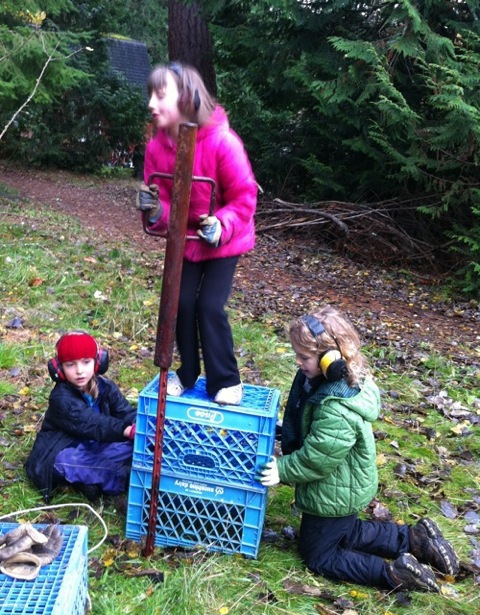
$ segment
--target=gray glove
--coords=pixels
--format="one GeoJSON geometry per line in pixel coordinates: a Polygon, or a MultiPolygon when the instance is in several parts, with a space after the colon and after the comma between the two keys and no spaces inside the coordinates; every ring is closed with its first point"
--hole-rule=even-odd
{"type": "Polygon", "coordinates": [[[197,231],[198,236],[211,246],[214,247],[218,247],[220,241],[222,230],[220,221],[215,215],[202,214],[200,217],[200,227],[197,231]]]}
{"type": "Polygon", "coordinates": [[[29,523],[24,523],[0,537],[0,561],[4,561],[21,552],[29,551],[33,544],[43,544],[47,543],[48,539],[43,533],[38,531],[29,523]]]}
{"type": "Polygon", "coordinates": [[[137,193],[136,202],[136,207],[143,212],[148,212],[148,218],[151,223],[155,222],[160,216],[162,212],[162,207],[159,198],[159,189],[156,184],[152,184],[149,186],[143,183],[137,193]]]}
{"type": "Polygon", "coordinates": [[[33,544],[30,551],[39,558],[42,567],[51,563],[60,553],[62,545],[62,535],[57,525],[49,524],[46,528],[39,531],[47,538],[47,542],[44,544],[33,544]]]}
{"type": "Polygon", "coordinates": [[[48,525],[45,529],[38,531],[28,523],[26,523],[0,537],[0,572],[10,577],[25,580],[32,580],[38,576],[41,567],[52,563],[59,554],[62,546],[62,535],[57,525],[48,525]]]}

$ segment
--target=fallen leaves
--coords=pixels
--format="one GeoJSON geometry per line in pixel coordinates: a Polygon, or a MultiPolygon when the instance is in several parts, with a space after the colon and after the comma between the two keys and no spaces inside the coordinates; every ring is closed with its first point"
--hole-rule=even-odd
{"type": "Polygon", "coordinates": [[[370,515],[372,519],[379,521],[393,521],[393,514],[389,511],[388,507],[383,504],[375,498],[369,505],[366,510],[366,513],[370,515]]]}
{"type": "Polygon", "coordinates": [[[24,322],[22,317],[18,316],[16,316],[6,323],[6,328],[13,329],[17,329],[22,327],[24,322]]]}
{"type": "MultiPolygon", "coordinates": [[[[323,615],[334,615],[338,614],[345,615],[355,615],[359,612],[356,609],[356,603],[371,599],[368,593],[353,589],[348,593],[348,597],[337,595],[332,590],[327,590],[320,584],[311,584],[295,581],[288,579],[283,582],[283,586],[286,591],[291,594],[307,596],[311,598],[315,598],[323,602],[315,602],[314,607],[317,612],[323,615]]],[[[379,592],[379,600],[382,601],[382,596],[379,592]]]]}
{"type": "Polygon", "coordinates": [[[154,584],[164,582],[164,572],[156,568],[144,566],[145,562],[141,557],[141,545],[134,541],[122,539],[117,535],[111,535],[107,538],[110,545],[103,553],[101,557],[90,558],[89,563],[90,570],[95,577],[100,580],[107,570],[112,573],[117,573],[130,578],[143,577],[148,577],[154,584]]]}
{"type": "Polygon", "coordinates": [[[454,519],[458,516],[458,512],[454,505],[450,502],[446,500],[442,500],[440,503],[440,508],[442,512],[442,513],[445,517],[453,520],[454,519]]]}
{"type": "Polygon", "coordinates": [[[446,417],[456,423],[457,431],[460,435],[464,435],[462,432],[470,426],[480,424],[480,409],[477,405],[477,400],[472,398],[473,410],[465,407],[462,403],[454,400],[449,396],[447,391],[442,390],[437,394],[427,397],[428,402],[430,403],[446,417]]]}

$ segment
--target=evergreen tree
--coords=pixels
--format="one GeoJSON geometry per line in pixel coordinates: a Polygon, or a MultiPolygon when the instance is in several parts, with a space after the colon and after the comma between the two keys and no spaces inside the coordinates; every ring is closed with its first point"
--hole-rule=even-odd
{"type": "Polygon", "coordinates": [[[141,91],[130,86],[122,77],[111,70],[104,40],[108,27],[128,18],[121,8],[116,9],[113,3],[109,4],[110,10],[97,0],[81,3],[59,2],[51,16],[44,13],[27,14],[13,12],[2,16],[8,22],[0,31],[0,41],[12,52],[4,54],[8,61],[0,62],[0,92],[6,102],[0,113],[0,117],[7,121],[30,91],[35,93],[28,105],[23,107],[1,143],[1,152],[5,155],[16,157],[35,165],[52,165],[66,168],[95,170],[109,159],[113,150],[122,150],[143,142],[147,117],[146,103],[141,91]]]}
{"type": "Polygon", "coordinates": [[[79,38],[74,36],[66,36],[53,28],[50,16],[58,15],[63,9],[72,9],[70,0],[52,0],[43,4],[44,10],[40,10],[40,3],[29,0],[19,9],[18,3],[2,1],[0,5],[0,95],[2,102],[0,110],[0,125],[7,125],[12,116],[19,108],[34,92],[36,101],[46,104],[52,101],[59,93],[83,76],[69,65],[70,57],[81,50],[79,38]]]}
{"type": "Polygon", "coordinates": [[[214,33],[221,95],[238,118],[252,155],[260,183],[289,199],[317,201],[332,198],[373,203],[390,198],[408,198],[418,204],[418,213],[429,217],[431,224],[420,223],[411,216],[402,222],[413,235],[425,236],[427,227],[440,244],[452,237],[472,280],[478,274],[480,255],[479,217],[480,43],[479,34],[480,0],[372,0],[366,3],[350,0],[273,0],[255,3],[206,0],[202,4],[209,15],[214,33]]]}

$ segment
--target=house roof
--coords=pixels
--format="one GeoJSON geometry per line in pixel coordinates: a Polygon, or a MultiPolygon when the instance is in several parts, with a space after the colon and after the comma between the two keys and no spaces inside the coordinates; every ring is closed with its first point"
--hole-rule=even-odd
{"type": "Polygon", "coordinates": [[[127,40],[112,38],[107,38],[106,41],[109,58],[112,69],[122,74],[130,85],[141,88],[145,95],[147,95],[146,88],[147,82],[151,69],[150,61],[145,43],[133,40],[127,40]]]}

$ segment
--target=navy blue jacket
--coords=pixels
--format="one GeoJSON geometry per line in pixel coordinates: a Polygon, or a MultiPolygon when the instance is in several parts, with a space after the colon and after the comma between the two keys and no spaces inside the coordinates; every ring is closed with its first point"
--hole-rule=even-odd
{"type": "Polygon", "coordinates": [[[56,457],[61,450],[74,446],[82,441],[113,442],[126,440],[123,434],[126,427],[135,423],[136,412],[122,394],[116,384],[107,378],[98,376],[99,387],[98,412],[91,406],[80,390],[66,382],[57,382],[49,397],[49,405],[44,417],[43,422],[25,466],[27,476],[39,488],[45,500],[49,500],[53,486],[53,468],[56,457]]]}

